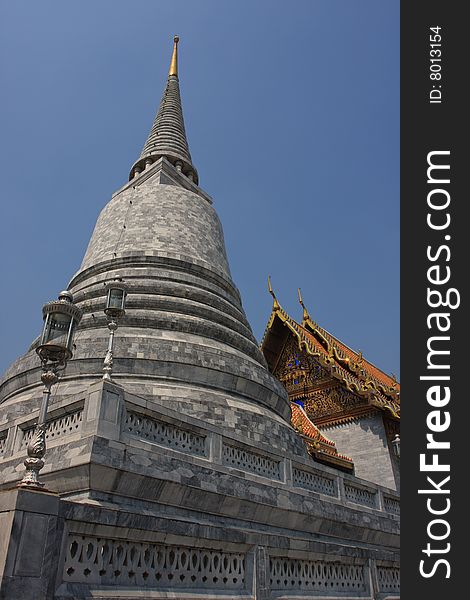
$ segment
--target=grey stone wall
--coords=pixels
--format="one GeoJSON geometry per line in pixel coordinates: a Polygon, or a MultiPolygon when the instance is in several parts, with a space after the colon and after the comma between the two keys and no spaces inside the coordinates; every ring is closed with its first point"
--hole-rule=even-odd
{"type": "Polygon", "coordinates": [[[101,212],[81,266],[81,270],[113,258],[137,252],[176,258],[201,265],[230,279],[221,224],[213,207],[205,200],[194,193],[176,186],[154,185],[151,178],[137,188],[129,187],[113,197],[101,212]]]}
{"type": "Polygon", "coordinates": [[[377,414],[338,426],[327,428],[322,428],[327,437],[336,443],[338,451],[346,454],[353,459],[356,475],[361,478],[393,489],[399,489],[399,469],[388,442],[384,426],[382,414],[377,414]]]}
{"type": "Polygon", "coordinates": [[[305,534],[289,540],[286,528],[256,529],[239,520],[219,520],[209,514],[161,511],[155,506],[135,500],[116,511],[105,498],[95,498],[93,502],[64,500],[47,493],[17,490],[0,493],[0,522],[6,523],[9,543],[0,545],[0,599],[5,600],[79,600],[87,598],[131,600],[157,598],[265,600],[279,598],[361,599],[378,600],[399,596],[399,567],[392,552],[364,547],[349,550],[339,541],[322,542],[305,534]]]}

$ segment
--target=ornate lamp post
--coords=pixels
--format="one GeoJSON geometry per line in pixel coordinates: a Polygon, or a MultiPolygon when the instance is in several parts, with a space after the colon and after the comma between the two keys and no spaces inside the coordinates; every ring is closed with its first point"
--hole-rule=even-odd
{"type": "Polygon", "coordinates": [[[392,441],[392,446],[395,454],[398,459],[400,459],[400,439],[399,434],[396,434],[394,439],[392,441]]]}
{"type": "Polygon", "coordinates": [[[125,315],[125,305],[128,287],[124,282],[115,281],[111,282],[106,285],[107,293],[107,299],[104,311],[108,319],[109,339],[107,352],[104,361],[103,371],[104,371],[103,379],[111,382],[111,376],[113,365],[113,354],[114,334],[118,327],[118,320],[125,315]]]}
{"type": "Polygon", "coordinates": [[[26,469],[24,476],[19,486],[26,487],[41,488],[45,485],[39,481],[39,472],[44,466],[43,458],[46,450],[46,444],[45,440],[47,411],[52,385],[58,381],[59,377],[58,373],[66,368],[67,361],[72,357],[73,337],[75,329],[81,319],[82,314],[80,309],[73,304],[73,295],[68,291],[62,291],[59,295],[58,300],[46,303],[43,307],[43,315],[44,323],[40,343],[36,350],[41,361],[43,373],[40,380],[44,383],[43,395],[37,425],[27,448],[28,457],[24,462],[26,469]]]}

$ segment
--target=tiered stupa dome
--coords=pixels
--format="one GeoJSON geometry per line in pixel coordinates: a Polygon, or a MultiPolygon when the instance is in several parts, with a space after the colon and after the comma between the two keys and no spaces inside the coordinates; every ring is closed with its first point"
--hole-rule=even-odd
{"type": "MultiPolygon", "coordinates": [[[[84,315],[77,334],[75,353],[60,384],[58,394],[75,393],[101,377],[108,336],[104,312],[107,282],[117,279],[124,280],[129,287],[126,315],[120,323],[115,342],[113,380],[133,393],[210,422],[235,429],[240,435],[259,440],[297,454],[305,452],[302,443],[290,425],[290,408],[285,390],[269,372],[246,318],[238,291],[232,280],[226,254],[222,228],[211,199],[197,184],[197,172],[192,163],[184,127],[177,68],[177,42],[176,38],[165,92],[148,139],[140,157],[132,167],[130,181],[116,192],[100,214],[79,271],[71,280],[69,288],[84,315]]],[[[0,389],[2,399],[13,403],[21,397],[40,394],[39,364],[33,347],[7,371],[0,389]]]]}

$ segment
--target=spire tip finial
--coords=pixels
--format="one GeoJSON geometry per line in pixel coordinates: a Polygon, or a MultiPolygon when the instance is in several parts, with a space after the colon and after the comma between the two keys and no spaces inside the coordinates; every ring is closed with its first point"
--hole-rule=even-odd
{"type": "Polygon", "coordinates": [[[171,76],[178,76],[178,64],[177,47],[179,40],[179,36],[175,34],[174,39],[174,45],[169,72],[168,75],[171,76]]]}

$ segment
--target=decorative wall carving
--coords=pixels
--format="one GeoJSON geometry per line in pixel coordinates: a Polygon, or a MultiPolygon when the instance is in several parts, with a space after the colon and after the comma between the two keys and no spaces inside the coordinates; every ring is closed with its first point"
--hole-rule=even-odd
{"type": "Polygon", "coordinates": [[[316,359],[305,352],[299,350],[298,344],[293,337],[290,336],[283,350],[274,374],[285,386],[289,394],[294,393],[308,393],[308,389],[313,385],[323,380],[329,380],[330,377],[326,370],[320,365],[316,359]]]}
{"type": "Polygon", "coordinates": [[[283,350],[279,361],[274,371],[274,375],[284,384],[291,400],[300,397],[305,398],[305,407],[308,414],[312,419],[343,413],[362,405],[366,406],[367,402],[337,383],[331,383],[331,377],[327,371],[315,358],[304,351],[299,350],[297,341],[290,336],[283,350]]]}
{"type": "Polygon", "coordinates": [[[365,401],[343,387],[338,385],[328,387],[312,391],[305,404],[307,414],[314,420],[326,416],[330,417],[336,414],[344,413],[361,406],[368,406],[365,401]]]}

